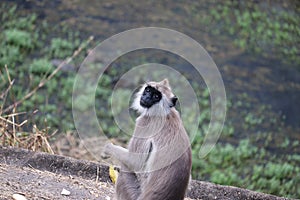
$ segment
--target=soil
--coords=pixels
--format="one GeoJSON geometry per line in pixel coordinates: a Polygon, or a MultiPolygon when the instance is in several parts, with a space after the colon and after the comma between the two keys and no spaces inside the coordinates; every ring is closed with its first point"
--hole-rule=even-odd
{"type": "Polygon", "coordinates": [[[109,178],[108,171],[108,167],[92,162],[78,160],[67,157],[36,152],[20,149],[0,147],[0,199],[12,199],[13,194],[23,194],[28,199],[103,199],[108,200],[113,196],[114,188],[109,178]],[[60,195],[63,189],[69,191],[71,195],[60,195]]]}
{"type": "Polygon", "coordinates": [[[108,183],[85,179],[80,177],[73,176],[69,176],[58,174],[46,171],[43,171],[28,167],[21,167],[8,165],[4,164],[0,164],[0,180],[1,178],[0,186],[1,190],[0,199],[12,199],[13,194],[20,194],[24,195],[28,199],[42,199],[46,200],[55,199],[104,199],[108,200],[113,194],[114,189],[112,185],[108,183]],[[70,192],[70,195],[66,196],[61,194],[63,189],[64,189],[70,192]]]}
{"type": "MultiPolygon", "coordinates": [[[[45,153],[28,151],[28,150],[0,146],[0,199],[13,199],[13,194],[19,194],[29,199],[91,199],[108,200],[113,199],[114,187],[109,177],[108,166],[102,165],[95,162],[85,161],[58,155],[53,155],[45,153]],[[64,189],[71,193],[67,195],[61,194],[64,189]]],[[[234,187],[218,185],[200,181],[192,181],[185,200],[195,199],[208,200],[216,199],[233,200],[282,200],[287,199],[234,187]]]]}

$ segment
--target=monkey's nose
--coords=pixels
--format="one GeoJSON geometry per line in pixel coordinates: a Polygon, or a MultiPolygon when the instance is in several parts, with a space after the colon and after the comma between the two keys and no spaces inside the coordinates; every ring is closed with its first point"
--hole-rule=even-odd
{"type": "Polygon", "coordinates": [[[174,97],[171,98],[172,105],[170,106],[173,107],[175,106],[178,99],[175,95],[174,97]]]}

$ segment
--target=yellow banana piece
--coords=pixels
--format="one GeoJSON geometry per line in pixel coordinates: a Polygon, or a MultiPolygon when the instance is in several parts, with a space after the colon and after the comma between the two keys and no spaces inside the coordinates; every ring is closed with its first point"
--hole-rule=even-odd
{"type": "Polygon", "coordinates": [[[118,172],[113,165],[110,165],[109,168],[109,174],[111,181],[115,184],[117,180],[118,176],[118,172]]]}

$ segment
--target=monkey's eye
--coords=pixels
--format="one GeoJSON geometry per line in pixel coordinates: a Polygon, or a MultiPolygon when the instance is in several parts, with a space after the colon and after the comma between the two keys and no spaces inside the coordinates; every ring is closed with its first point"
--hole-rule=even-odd
{"type": "Polygon", "coordinates": [[[159,95],[158,94],[154,94],[154,98],[157,99],[159,99],[159,95]]]}
{"type": "Polygon", "coordinates": [[[150,92],[150,89],[149,88],[145,88],[146,93],[147,92],[150,92]]]}

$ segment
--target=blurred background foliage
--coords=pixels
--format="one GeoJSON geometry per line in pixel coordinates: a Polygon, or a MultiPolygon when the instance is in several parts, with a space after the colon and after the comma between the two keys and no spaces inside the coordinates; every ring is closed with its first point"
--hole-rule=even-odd
{"type": "MultiPolygon", "coordinates": [[[[182,72],[191,82],[197,96],[201,112],[199,118],[199,128],[196,132],[189,129],[191,123],[195,123],[193,117],[186,117],[185,126],[190,135],[197,135],[192,142],[193,156],[193,178],[221,184],[241,187],[287,197],[300,198],[300,167],[299,120],[290,127],[285,121],[287,116],[274,109],[271,103],[265,103],[258,98],[259,94],[252,92],[260,89],[246,90],[240,82],[248,82],[247,75],[237,83],[233,77],[243,75],[244,62],[248,64],[251,71],[262,65],[280,75],[283,65],[293,74],[299,74],[300,67],[299,53],[300,35],[299,4],[295,1],[279,1],[273,5],[269,0],[259,4],[254,1],[226,1],[213,2],[197,2],[176,3],[169,5],[171,10],[159,19],[159,15],[148,16],[148,21],[159,22],[156,26],[163,26],[173,22],[164,21],[164,17],[178,20],[179,27],[169,27],[195,37],[207,39],[204,43],[206,48],[220,64],[227,88],[231,92],[227,92],[227,117],[221,137],[212,152],[203,159],[199,159],[198,154],[210,120],[210,99],[209,92],[202,80],[195,82],[192,76],[187,73],[182,72]],[[235,60],[228,60],[221,53],[229,54],[236,51],[235,60]],[[215,40],[230,47],[223,49],[211,41],[215,40]],[[252,62],[257,59],[266,60],[262,63],[252,62]],[[203,29],[195,30],[194,25],[203,29]],[[241,71],[235,73],[236,68],[241,71]]],[[[43,127],[52,132],[57,129],[61,134],[75,130],[72,115],[72,95],[74,79],[81,62],[96,42],[89,45],[70,63],[63,66],[59,72],[30,98],[9,110],[5,110],[38,86],[43,78],[48,76],[87,39],[88,34],[96,34],[87,28],[88,24],[84,21],[86,32],[83,32],[82,24],[78,24],[78,30],[74,29],[73,23],[54,23],[43,18],[40,13],[30,12],[13,2],[1,3],[0,46],[0,90],[1,116],[8,119],[11,112],[24,113],[17,116],[17,121],[29,120],[19,129],[20,134],[26,132],[30,133],[38,127],[43,127]],[[15,80],[10,89],[11,79],[15,80]],[[5,64],[10,72],[6,73],[5,64]]],[[[97,113],[104,133],[124,143],[129,139],[125,136],[115,123],[110,109],[111,95],[114,85],[122,75],[133,66],[154,62],[166,64],[174,64],[180,59],[173,55],[160,56],[161,52],[149,51],[141,53],[137,52],[121,57],[113,63],[103,76],[96,91],[96,103],[97,113]]],[[[293,86],[299,96],[299,78],[288,83],[283,82],[286,87],[293,86]]],[[[127,98],[133,93],[125,87],[118,92],[119,98],[127,98]]],[[[98,41],[118,32],[114,30],[108,34],[98,33],[98,41]]],[[[81,107],[83,111],[90,100],[83,97],[81,107]]],[[[114,16],[107,16],[109,26],[114,27],[114,16]]],[[[115,5],[106,3],[102,6],[112,10],[115,5]]],[[[257,88],[265,88],[265,82],[259,82],[257,88]]],[[[121,111],[127,104],[121,105],[116,111],[121,111]]],[[[171,86],[177,82],[170,77],[171,86]]],[[[137,78],[136,83],[141,83],[142,78],[137,78]]],[[[50,138],[51,142],[55,142],[56,136],[50,138]]],[[[187,113],[193,113],[193,109],[187,109],[187,113]]],[[[136,2],[133,7],[143,6],[136,2]]],[[[3,140],[2,145],[9,144],[3,140]]],[[[4,137],[4,133],[0,132],[0,136],[4,137]]],[[[117,19],[120,13],[115,13],[117,19]]],[[[103,29],[107,28],[103,22],[103,29]]],[[[187,65],[181,60],[181,64],[187,65]]],[[[271,96],[267,100],[275,98],[271,96]]]]}

